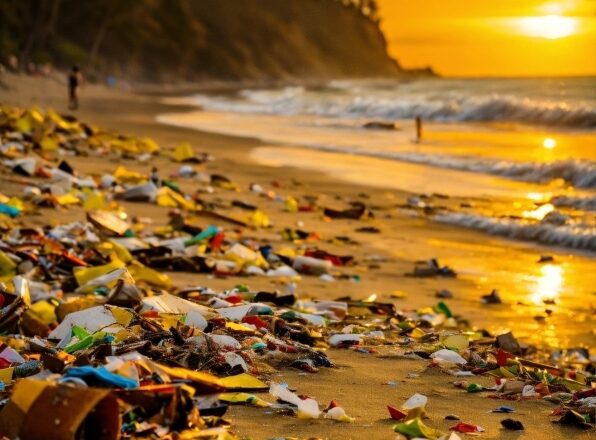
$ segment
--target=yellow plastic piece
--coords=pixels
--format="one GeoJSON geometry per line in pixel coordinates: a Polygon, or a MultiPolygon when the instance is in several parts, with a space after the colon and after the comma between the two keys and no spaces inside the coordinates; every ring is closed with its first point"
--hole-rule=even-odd
{"type": "Polygon", "coordinates": [[[268,215],[264,212],[258,209],[257,209],[250,215],[249,219],[249,223],[253,226],[257,228],[264,228],[268,227],[270,223],[268,215]]]}
{"type": "Polygon", "coordinates": [[[291,196],[288,196],[285,201],[285,210],[293,213],[298,212],[298,203],[296,199],[291,196]]]}
{"type": "Polygon", "coordinates": [[[58,127],[62,129],[71,133],[78,133],[82,132],[81,126],[76,122],[69,122],[65,120],[58,114],[52,109],[48,109],[46,113],[47,117],[58,127]]]}
{"type": "Polygon", "coordinates": [[[579,382],[572,380],[568,378],[563,378],[562,380],[561,378],[561,382],[570,392],[574,392],[579,391],[585,388],[585,385],[579,382]]]}
{"type": "Polygon", "coordinates": [[[444,346],[449,349],[454,349],[458,351],[461,351],[469,347],[469,341],[467,335],[455,334],[445,335],[440,337],[440,343],[444,346]]]}
{"type": "Polygon", "coordinates": [[[156,363],[155,365],[160,369],[171,377],[181,379],[186,379],[196,383],[205,384],[217,387],[224,387],[222,380],[208,373],[203,372],[199,371],[194,371],[179,367],[169,367],[162,364],[156,363]]]}
{"type": "Polygon", "coordinates": [[[87,211],[99,209],[107,209],[107,202],[104,194],[100,192],[91,192],[83,202],[83,208],[87,211]]]}
{"type": "Polygon", "coordinates": [[[160,147],[159,146],[152,138],[147,137],[139,140],[140,147],[142,151],[148,153],[152,153],[152,154],[159,151],[160,147]]]}
{"type": "Polygon", "coordinates": [[[57,202],[62,206],[73,205],[80,204],[81,200],[75,195],[73,193],[69,192],[56,198],[57,202]]]}
{"type": "Polygon", "coordinates": [[[9,368],[0,369],[0,382],[6,383],[10,383],[12,380],[13,373],[14,371],[14,367],[7,367],[9,368]]]}
{"type": "Polygon", "coordinates": [[[123,308],[117,307],[109,309],[117,322],[124,327],[127,327],[131,322],[134,317],[133,313],[123,308]]]}
{"type": "Polygon", "coordinates": [[[23,211],[25,209],[25,205],[23,201],[20,199],[16,197],[12,197],[5,203],[7,204],[14,207],[20,209],[18,210],[23,211]]]}
{"type": "Polygon", "coordinates": [[[181,195],[174,191],[168,187],[161,187],[158,191],[156,199],[156,202],[158,206],[166,207],[181,208],[189,210],[193,210],[197,207],[194,202],[187,200],[181,195]]]}
{"type": "Polygon", "coordinates": [[[142,183],[148,180],[147,176],[145,174],[137,172],[130,170],[123,166],[118,166],[114,172],[113,176],[118,183],[142,183]]]}
{"type": "Polygon", "coordinates": [[[253,334],[254,330],[249,327],[246,326],[239,323],[231,322],[227,322],[225,328],[234,332],[239,332],[253,334]]]}
{"type": "Polygon", "coordinates": [[[10,258],[9,258],[7,254],[0,250],[0,276],[15,276],[15,270],[17,266],[15,262],[10,258]]]}
{"type": "Polygon", "coordinates": [[[271,406],[270,403],[258,397],[253,394],[242,392],[238,392],[234,393],[223,393],[219,395],[219,400],[234,404],[245,403],[254,406],[258,407],[263,408],[271,406]]]}
{"type": "Polygon", "coordinates": [[[294,259],[297,255],[295,248],[285,247],[276,252],[277,254],[288,258],[294,259]]]}
{"type": "Polygon", "coordinates": [[[185,315],[183,314],[173,313],[159,312],[159,317],[162,327],[168,329],[172,327],[176,328],[178,324],[182,319],[185,315]]]}
{"type": "Polygon", "coordinates": [[[113,261],[104,265],[92,267],[74,267],[74,274],[75,278],[80,286],[81,286],[94,279],[104,275],[116,269],[124,267],[125,265],[122,261],[118,260],[113,261]]]}
{"type": "Polygon", "coordinates": [[[127,268],[135,281],[144,281],[152,285],[159,287],[166,288],[171,286],[172,282],[169,276],[165,274],[145,266],[140,263],[136,261],[132,261],[134,262],[127,268]]]}
{"type": "Polygon", "coordinates": [[[114,241],[110,241],[110,242],[106,244],[110,244],[118,259],[127,264],[133,261],[133,258],[128,249],[122,245],[114,241]]]}
{"type": "Polygon", "coordinates": [[[54,139],[48,136],[44,136],[40,143],[41,149],[44,151],[55,151],[57,150],[59,146],[58,142],[54,139]]]}
{"type": "Polygon", "coordinates": [[[186,142],[181,144],[176,147],[173,153],[173,157],[175,161],[180,162],[191,159],[195,156],[192,148],[189,143],[186,142]]]}
{"type": "Polygon", "coordinates": [[[241,374],[230,376],[220,379],[222,384],[228,389],[267,389],[270,387],[259,379],[247,373],[241,373],[241,374]]]}
{"type": "Polygon", "coordinates": [[[35,317],[46,325],[50,325],[57,322],[57,318],[55,312],[57,304],[46,300],[42,300],[44,301],[39,301],[31,305],[27,312],[28,313],[32,313],[35,317]]]}
{"type": "Polygon", "coordinates": [[[21,133],[31,133],[33,129],[33,126],[30,118],[26,115],[17,120],[15,124],[15,128],[21,133]]]}
{"type": "Polygon", "coordinates": [[[410,336],[413,338],[418,339],[426,336],[428,334],[419,328],[414,328],[411,333],[410,336]]]}
{"type": "Polygon", "coordinates": [[[27,112],[33,123],[39,125],[43,124],[44,120],[44,117],[41,110],[36,107],[30,108],[27,112]]]}

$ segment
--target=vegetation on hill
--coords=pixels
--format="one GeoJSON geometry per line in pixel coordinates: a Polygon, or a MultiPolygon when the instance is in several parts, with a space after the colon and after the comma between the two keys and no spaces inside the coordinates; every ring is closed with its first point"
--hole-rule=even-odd
{"type": "Polygon", "coordinates": [[[77,63],[87,72],[103,76],[110,74],[129,78],[156,81],[189,80],[201,78],[245,79],[387,76],[399,73],[400,69],[397,63],[387,55],[385,39],[378,25],[376,2],[372,0],[99,0],[90,1],[69,0],[1,0],[0,5],[0,62],[5,63],[11,55],[16,56],[22,69],[30,63],[51,63],[61,69],[77,63]]]}

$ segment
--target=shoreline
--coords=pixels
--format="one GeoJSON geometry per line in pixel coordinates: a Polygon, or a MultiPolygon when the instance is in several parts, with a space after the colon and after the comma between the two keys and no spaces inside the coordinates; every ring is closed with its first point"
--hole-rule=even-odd
{"type": "MultiPolygon", "coordinates": [[[[305,229],[318,231],[325,238],[346,234],[362,244],[358,245],[323,244],[330,252],[353,253],[360,259],[368,255],[382,254],[390,259],[378,272],[362,270],[360,283],[345,281],[326,283],[314,277],[304,277],[299,285],[299,295],[330,299],[348,295],[361,299],[377,292],[381,300],[396,302],[398,307],[411,309],[436,304],[435,291],[442,287],[456,292],[456,297],[448,303],[459,314],[479,324],[509,316],[514,322],[524,315],[511,315],[510,303],[496,309],[480,306],[476,298],[490,290],[490,281],[484,284],[474,281],[478,276],[465,273],[458,279],[441,280],[408,278],[402,274],[411,271],[413,260],[435,257],[458,270],[465,264],[472,269],[478,252],[498,252],[486,263],[493,264],[513,254],[512,265],[532,264],[544,250],[448,226],[431,224],[420,218],[411,218],[390,212],[392,206],[403,201],[409,193],[344,183],[322,173],[289,167],[271,168],[250,161],[251,150],[264,144],[253,138],[237,138],[162,125],[155,122],[155,116],[172,107],[156,101],[154,97],[115,93],[101,88],[90,88],[82,98],[82,109],[76,117],[111,130],[155,138],[165,154],[182,141],[190,141],[196,153],[207,151],[215,156],[215,161],[208,163],[201,169],[229,176],[243,189],[252,181],[271,187],[271,181],[278,181],[280,193],[315,194],[330,205],[343,206],[350,200],[362,200],[374,207],[379,216],[369,224],[380,227],[383,233],[377,237],[354,231],[361,223],[352,221],[322,222],[318,215],[306,214],[302,217],[305,229]],[[408,293],[404,299],[390,299],[396,289],[408,293]]],[[[499,423],[500,417],[487,411],[503,403],[477,394],[471,395],[452,386],[453,378],[427,366],[427,361],[405,360],[393,352],[380,356],[335,349],[329,351],[330,358],[338,364],[336,368],[309,375],[296,371],[283,371],[275,375],[275,381],[286,381],[302,393],[313,395],[322,405],[335,398],[357,422],[352,425],[336,423],[328,420],[303,421],[290,417],[271,414],[257,408],[234,406],[229,413],[235,433],[254,438],[269,438],[276,436],[339,438],[388,438],[392,436],[391,427],[395,422],[387,418],[385,404],[399,405],[416,391],[429,395],[430,424],[444,431],[454,424],[442,418],[449,413],[459,414],[463,420],[484,426],[487,431],[481,438],[561,438],[571,435],[578,439],[589,438],[590,434],[550,423],[547,418],[554,405],[544,401],[523,401],[514,403],[526,428],[523,435],[501,430],[499,423]],[[397,381],[396,387],[387,385],[388,381],[397,381]],[[408,373],[417,373],[420,377],[409,377],[408,373]]],[[[215,279],[201,274],[178,273],[171,275],[177,285],[200,284],[216,289],[230,288],[239,282],[248,283],[254,288],[271,289],[278,286],[264,277],[215,279]]],[[[83,157],[73,157],[72,164],[82,173],[111,172],[120,163],[132,170],[147,172],[151,166],[131,160],[90,162],[83,157]]],[[[14,96],[7,101],[0,90],[1,101],[26,106],[34,102],[60,110],[66,103],[59,90],[51,93],[14,96]]],[[[157,224],[164,220],[167,209],[124,203],[130,215],[151,215],[157,224]]],[[[295,218],[273,210],[273,206],[255,197],[271,214],[277,226],[295,227],[295,218]]],[[[48,217],[38,220],[78,218],[84,214],[74,207],[65,212],[48,211],[48,217]]],[[[159,172],[167,176],[179,167],[166,158],[158,158],[159,172]]],[[[246,195],[222,192],[216,196],[225,200],[246,195]]],[[[530,315],[537,307],[528,306],[523,313],[530,315]]],[[[489,386],[488,377],[478,377],[479,382],[489,386]]],[[[541,328],[539,323],[531,322],[536,332],[541,328]]],[[[561,252],[561,263],[569,263],[561,252]]],[[[184,105],[173,110],[189,110],[184,105]]],[[[22,189],[9,187],[16,192],[22,189]]]]}

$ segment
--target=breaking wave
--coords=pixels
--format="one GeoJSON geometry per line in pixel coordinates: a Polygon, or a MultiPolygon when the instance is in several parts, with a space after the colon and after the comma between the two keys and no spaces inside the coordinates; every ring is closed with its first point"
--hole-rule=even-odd
{"type": "Polygon", "coordinates": [[[591,129],[596,128],[596,108],[588,103],[522,98],[506,94],[470,94],[450,92],[444,93],[399,93],[395,91],[387,91],[381,94],[369,89],[364,89],[356,93],[332,93],[324,91],[310,91],[302,87],[287,87],[273,90],[245,90],[240,93],[238,98],[216,98],[204,95],[195,95],[195,102],[208,110],[290,115],[303,114],[330,117],[379,119],[388,120],[411,119],[418,116],[428,120],[450,122],[495,122],[502,121],[541,125],[583,128],[591,129]]]}
{"type": "Polygon", "coordinates": [[[566,196],[556,196],[551,199],[550,203],[557,207],[570,208],[578,210],[587,211],[596,211],[596,197],[588,197],[566,196]]]}
{"type": "Polygon", "coordinates": [[[596,230],[592,228],[585,228],[567,225],[559,226],[544,222],[532,223],[515,219],[492,218],[480,215],[459,213],[448,213],[434,216],[433,220],[443,223],[460,226],[485,232],[490,234],[514,239],[537,242],[538,243],[596,252],[596,230]]]}
{"type": "Polygon", "coordinates": [[[486,173],[523,181],[543,183],[560,178],[578,188],[596,188],[596,162],[581,160],[561,160],[548,163],[503,161],[440,155],[433,155],[414,153],[387,153],[399,160],[459,170],[486,173]]]}
{"type": "Polygon", "coordinates": [[[439,155],[405,152],[368,151],[358,149],[342,148],[323,146],[312,146],[308,148],[315,148],[324,151],[344,153],[394,160],[457,170],[491,174],[521,181],[544,183],[557,179],[561,179],[579,188],[596,188],[596,162],[585,160],[576,160],[572,159],[555,161],[547,163],[530,162],[503,161],[460,156],[439,155]]]}

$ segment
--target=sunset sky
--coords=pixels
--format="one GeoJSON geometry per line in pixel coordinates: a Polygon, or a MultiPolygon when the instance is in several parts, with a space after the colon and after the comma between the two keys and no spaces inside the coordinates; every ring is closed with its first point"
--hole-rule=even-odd
{"type": "Polygon", "coordinates": [[[551,1],[529,0],[378,0],[383,28],[388,39],[390,52],[405,67],[432,66],[438,73],[448,76],[531,76],[596,75],[596,0],[555,0],[551,1]]]}

